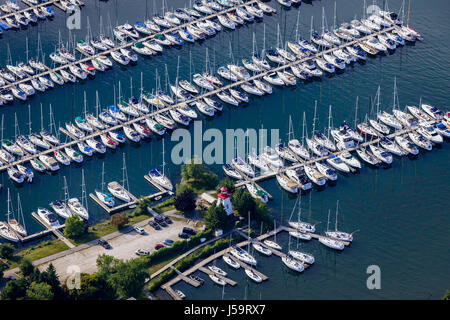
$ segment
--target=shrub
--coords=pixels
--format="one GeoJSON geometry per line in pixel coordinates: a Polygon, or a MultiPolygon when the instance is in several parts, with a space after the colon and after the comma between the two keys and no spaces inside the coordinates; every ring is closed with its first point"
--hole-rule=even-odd
{"type": "Polygon", "coordinates": [[[125,215],[120,213],[116,213],[111,216],[111,221],[110,219],[111,224],[119,228],[123,227],[124,225],[128,223],[128,217],[125,215]]]}
{"type": "Polygon", "coordinates": [[[177,210],[184,212],[190,212],[194,210],[196,206],[196,195],[194,192],[190,191],[184,191],[184,192],[176,196],[174,200],[174,205],[177,210]]]}
{"type": "Polygon", "coordinates": [[[0,258],[6,259],[10,259],[12,257],[15,250],[14,246],[10,245],[12,244],[5,243],[7,244],[1,244],[0,247],[0,258]]]}
{"type": "Polygon", "coordinates": [[[85,232],[84,225],[83,221],[76,216],[75,215],[66,219],[65,222],[64,235],[69,238],[74,239],[79,238],[85,232]]]}

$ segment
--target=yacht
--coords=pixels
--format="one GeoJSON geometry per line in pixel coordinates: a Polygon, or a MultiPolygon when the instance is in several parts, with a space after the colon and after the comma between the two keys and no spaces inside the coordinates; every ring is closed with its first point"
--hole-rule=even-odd
{"type": "Polygon", "coordinates": [[[262,278],[252,270],[250,269],[245,269],[245,273],[249,278],[258,283],[262,282],[262,278]]]}
{"type": "Polygon", "coordinates": [[[293,181],[304,191],[311,189],[312,186],[311,183],[306,176],[303,168],[299,168],[295,169],[287,169],[285,172],[286,176],[290,178],[293,181]]]}
{"type": "Polygon", "coordinates": [[[72,83],[76,82],[76,77],[74,75],[63,69],[60,70],[61,76],[64,80],[64,81],[68,82],[72,82],[72,83]]]}
{"type": "Polygon", "coordinates": [[[210,266],[208,266],[208,269],[214,273],[222,276],[224,277],[228,274],[225,271],[218,267],[214,265],[210,266]]]}
{"type": "Polygon", "coordinates": [[[307,138],[305,139],[309,149],[316,155],[320,157],[327,156],[329,152],[328,151],[327,149],[320,144],[314,139],[311,139],[307,138]]]}
{"type": "Polygon", "coordinates": [[[271,68],[268,62],[257,54],[256,53],[252,55],[252,60],[255,65],[262,69],[266,70],[270,70],[271,68]]]}
{"type": "Polygon", "coordinates": [[[257,263],[256,259],[248,253],[241,248],[235,245],[232,245],[230,251],[229,251],[233,256],[249,265],[256,265],[257,263]]]}
{"type": "Polygon", "coordinates": [[[168,190],[172,190],[173,188],[172,184],[166,175],[162,173],[156,168],[149,170],[148,176],[151,177],[149,178],[159,185],[164,188],[168,190]]]}
{"type": "Polygon", "coordinates": [[[267,82],[273,85],[278,86],[284,86],[285,84],[285,82],[280,78],[276,72],[272,72],[263,76],[263,79],[267,82]]]}
{"type": "Polygon", "coordinates": [[[7,139],[3,139],[2,142],[2,148],[9,152],[20,157],[24,155],[24,153],[22,149],[14,142],[11,142],[13,141],[7,139]]]}
{"type": "Polygon", "coordinates": [[[227,11],[226,16],[237,25],[242,25],[244,24],[244,20],[240,17],[232,12],[228,12],[227,11]]]}
{"type": "Polygon", "coordinates": [[[287,160],[293,163],[297,163],[298,162],[295,154],[289,147],[284,145],[283,143],[279,143],[275,148],[275,150],[279,156],[283,159],[287,160]]]}
{"type": "Polygon", "coordinates": [[[311,157],[307,149],[296,139],[293,139],[289,141],[288,144],[289,149],[293,151],[296,155],[306,160],[310,160],[312,158],[311,157]]]}
{"type": "Polygon", "coordinates": [[[115,181],[108,183],[107,186],[108,191],[115,197],[125,202],[130,202],[131,200],[130,196],[129,195],[122,185],[115,181]]]}
{"type": "Polygon", "coordinates": [[[107,111],[105,111],[99,114],[99,119],[103,121],[104,123],[108,125],[113,126],[117,125],[118,123],[117,119],[107,111]]]}
{"type": "Polygon", "coordinates": [[[83,161],[83,157],[82,154],[81,154],[70,147],[65,147],[64,150],[65,152],[71,160],[77,163],[81,163],[83,161]]]}
{"type": "Polygon", "coordinates": [[[381,133],[385,135],[387,135],[391,132],[390,131],[389,127],[388,127],[382,123],[372,119],[369,119],[369,123],[376,131],[381,133]]]}
{"type": "Polygon", "coordinates": [[[113,105],[112,105],[108,107],[108,113],[114,117],[114,118],[123,122],[127,121],[127,116],[117,107],[113,105]]]}
{"type": "Polygon", "coordinates": [[[279,157],[277,152],[271,147],[269,146],[265,146],[260,156],[261,160],[265,161],[267,165],[275,170],[277,170],[281,169],[284,165],[283,160],[279,157]]]}
{"type": "Polygon", "coordinates": [[[118,142],[117,142],[110,137],[107,133],[105,133],[100,135],[100,138],[103,144],[104,145],[112,149],[116,149],[116,147],[118,144],[118,142]]]}
{"type": "Polygon", "coordinates": [[[204,97],[203,100],[207,105],[213,108],[217,111],[222,111],[223,109],[223,105],[214,98],[210,97],[204,97]]]}
{"type": "Polygon", "coordinates": [[[102,154],[103,154],[106,152],[106,148],[104,144],[103,146],[103,143],[99,142],[93,138],[91,138],[86,140],[86,144],[96,152],[102,154]]]}
{"type": "Polygon", "coordinates": [[[7,173],[10,179],[16,183],[18,184],[22,184],[24,182],[25,178],[26,177],[15,168],[13,167],[8,167],[7,169],[7,173]]]}
{"type": "Polygon", "coordinates": [[[420,134],[416,132],[409,132],[408,135],[412,142],[423,149],[430,151],[432,150],[432,143],[427,139],[420,134]]]}
{"type": "Polygon", "coordinates": [[[24,135],[21,135],[17,137],[16,141],[17,143],[22,149],[31,154],[36,154],[37,152],[36,148],[35,147],[24,135]]]}
{"type": "Polygon", "coordinates": [[[316,162],[315,164],[318,171],[323,175],[329,180],[331,181],[335,181],[337,180],[337,176],[336,171],[332,169],[328,166],[325,164],[320,162],[316,162]]]}
{"type": "Polygon", "coordinates": [[[214,86],[206,79],[200,74],[199,75],[198,73],[193,75],[193,82],[199,86],[200,87],[209,91],[210,91],[214,90],[214,86]]]}
{"type": "Polygon", "coordinates": [[[224,172],[227,176],[238,180],[242,180],[243,178],[241,174],[235,169],[230,165],[228,164],[224,164],[222,167],[222,168],[224,172]]]}
{"type": "Polygon", "coordinates": [[[320,58],[315,58],[314,60],[318,67],[324,71],[330,73],[330,74],[335,72],[335,67],[331,64],[325,61],[324,59],[320,58]]]}
{"type": "Polygon", "coordinates": [[[86,220],[90,219],[89,218],[89,214],[85,207],[83,207],[78,198],[72,198],[70,199],[69,199],[67,204],[72,213],[77,215],[83,219],[86,220]]]}
{"type": "Polygon", "coordinates": [[[444,114],[442,111],[435,107],[430,105],[425,104],[421,104],[421,108],[427,113],[435,120],[439,121],[444,119],[444,114]]]}
{"type": "Polygon", "coordinates": [[[30,169],[23,165],[19,164],[16,165],[17,169],[26,179],[27,177],[27,182],[31,183],[34,177],[34,172],[30,169]]]}
{"type": "Polygon", "coordinates": [[[313,255],[298,251],[293,250],[289,250],[289,255],[302,262],[311,265],[315,262],[315,259],[313,255]]]}
{"type": "Polygon", "coordinates": [[[426,113],[418,108],[414,106],[407,106],[408,111],[415,117],[420,121],[427,122],[432,121],[431,117],[426,113]]]}
{"type": "Polygon", "coordinates": [[[223,255],[222,258],[226,264],[235,269],[239,269],[240,267],[239,263],[236,262],[236,261],[225,255],[223,255]]]}
{"type": "Polygon", "coordinates": [[[311,235],[307,234],[306,231],[299,229],[293,231],[289,231],[289,235],[293,237],[301,240],[308,241],[312,239],[311,235]]]}
{"type": "Polygon", "coordinates": [[[74,125],[70,123],[66,123],[65,126],[69,134],[73,135],[76,139],[80,139],[84,137],[85,137],[85,133],[79,129],[74,126],[74,125]]]}
{"type": "Polygon", "coordinates": [[[385,35],[387,37],[394,42],[398,46],[404,46],[405,44],[405,42],[403,38],[397,34],[392,33],[388,32],[386,32],[385,35]]]}
{"type": "Polygon", "coordinates": [[[417,121],[415,120],[413,116],[407,113],[400,110],[393,110],[394,115],[402,124],[404,126],[407,128],[409,128],[414,127],[418,125],[417,121]]]}
{"type": "Polygon", "coordinates": [[[367,55],[366,53],[359,45],[355,44],[350,46],[345,47],[345,49],[350,55],[354,57],[354,60],[358,59],[363,60],[367,60],[367,55]]]}
{"type": "Polygon", "coordinates": [[[412,155],[418,155],[419,151],[415,145],[409,141],[406,137],[401,135],[397,135],[394,139],[397,144],[401,147],[403,151],[412,155]]]}
{"type": "Polygon", "coordinates": [[[79,116],[78,115],[75,119],[75,123],[78,127],[78,128],[87,132],[88,133],[92,133],[93,131],[93,129],[87,121],[79,116]]]}
{"type": "Polygon", "coordinates": [[[235,99],[235,98],[225,91],[220,91],[216,93],[217,97],[224,102],[234,106],[238,106],[239,105],[239,101],[235,99]]]}
{"type": "Polygon", "coordinates": [[[125,136],[133,142],[138,143],[141,139],[141,137],[139,133],[130,127],[128,126],[123,126],[123,129],[125,136]]]}
{"type": "Polygon", "coordinates": [[[281,257],[283,263],[289,268],[295,271],[299,272],[303,272],[304,268],[303,264],[289,255],[285,255],[281,257]]]}
{"type": "Polygon", "coordinates": [[[304,168],[304,170],[308,178],[318,186],[322,186],[325,185],[326,181],[326,179],[321,173],[311,166],[305,165],[304,168]]]}
{"type": "Polygon", "coordinates": [[[241,157],[237,156],[232,161],[232,165],[239,171],[250,177],[255,177],[255,173],[254,171],[249,164],[246,163],[241,157]]]}
{"type": "Polygon", "coordinates": [[[401,149],[395,142],[391,140],[387,137],[382,137],[379,142],[380,146],[387,150],[389,152],[395,155],[399,156],[403,156],[404,154],[404,153],[401,149]]]}
{"type": "Polygon", "coordinates": [[[391,154],[383,149],[374,145],[375,144],[371,144],[369,147],[372,152],[376,158],[386,164],[392,164],[393,160],[393,158],[391,154]]]}
{"type": "Polygon", "coordinates": [[[313,135],[313,139],[319,144],[327,149],[331,151],[336,151],[336,146],[332,143],[330,139],[326,137],[323,133],[319,132],[313,135]]]}
{"type": "Polygon", "coordinates": [[[247,183],[246,185],[247,189],[252,197],[256,199],[258,199],[264,203],[267,203],[268,201],[268,197],[266,193],[262,190],[258,188],[255,184],[247,183]]]}
{"type": "Polygon", "coordinates": [[[40,208],[37,209],[37,213],[38,215],[46,225],[52,228],[59,227],[60,225],[59,221],[57,219],[56,215],[48,210],[48,209],[40,207],[40,208]]]}
{"type": "Polygon", "coordinates": [[[364,148],[357,148],[356,151],[359,157],[365,162],[370,165],[374,166],[378,166],[380,162],[373,154],[364,148]]]}
{"type": "Polygon", "coordinates": [[[84,53],[90,55],[94,55],[95,53],[95,49],[83,40],[78,40],[77,43],[77,48],[84,53]]]}
{"type": "Polygon", "coordinates": [[[72,214],[71,212],[64,201],[56,200],[58,201],[54,201],[49,204],[51,208],[52,208],[54,212],[63,218],[66,219],[72,216],[72,214]]]}
{"type": "Polygon", "coordinates": [[[349,173],[350,171],[350,169],[348,165],[339,157],[335,155],[331,155],[330,157],[326,159],[326,162],[335,169],[345,173],[349,173]]]}
{"type": "Polygon", "coordinates": [[[377,37],[381,44],[383,44],[387,49],[392,51],[396,49],[397,46],[395,41],[391,39],[385,35],[381,34],[380,33],[377,37]]]}
{"type": "Polygon", "coordinates": [[[375,138],[379,137],[380,135],[381,134],[374,129],[367,123],[366,122],[362,122],[357,125],[358,130],[362,133],[370,137],[375,138]]]}
{"type": "Polygon", "coordinates": [[[384,44],[380,43],[378,39],[374,37],[372,37],[370,38],[364,42],[364,43],[378,51],[383,52],[387,52],[388,49],[384,44]]]}
{"type": "Polygon", "coordinates": [[[442,122],[438,122],[434,124],[434,128],[437,132],[440,135],[444,138],[450,138],[450,129],[448,129],[442,122]]]}
{"type": "Polygon", "coordinates": [[[270,49],[265,52],[265,55],[269,60],[278,65],[283,65],[289,62],[276,51],[272,49],[270,49]]]}
{"type": "Polygon", "coordinates": [[[295,193],[294,194],[298,192],[298,188],[296,183],[283,173],[279,173],[276,175],[276,179],[277,181],[283,189],[291,193],[295,193]]]}
{"type": "Polygon", "coordinates": [[[332,47],[332,44],[326,40],[320,35],[319,35],[317,31],[315,31],[311,33],[311,35],[310,40],[318,46],[323,48],[328,49],[332,47]]]}
{"type": "Polygon", "coordinates": [[[337,143],[339,150],[340,148],[339,147],[343,147],[343,149],[346,149],[355,147],[355,143],[351,135],[345,128],[346,127],[342,127],[338,129],[333,129],[329,131],[331,135],[337,143]]]}
{"type": "Polygon", "coordinates": [[[296,79],[296,77],[292,74],[286,71],[278,71],[276,72],[279,78],[283,81],[285,85],[290,86],[295,86],[297,82],[296,79]]]}
{"type": "Polygon", "coordinates": [[[342,250],[344,249],[344,245],[341,241],[328,238],[324,237],[320,237],[319,240],[319,242],[328,247],[337,250],[342,250]]]}
{"type": "Polygon", "coordinates": [[[110,54],[113,59],[114,60],[119,63],[123,65],[128,65],[130,61],[131,60],[120,52],[116,51],[111,51],[110,54]]]}
{"type": "Polygon", "coordinates": [[[147,118],[146,117],[145,122],[149,129],[155,133],[160,136],[164,135],[166,131],[166,128],[162,125],[157,122],[154,118],[147,118]]]}
{"type": "Polygon", "coordinates": [[[57,150],[53,151],[53,154],[56,160],[62,164],[66,166],[70,164],[70,159],[65,155],[63,151],[60,150],[56,151],[57,150]]]}
{"type": "Polygon", "coordinates": [[[378,113],[377,117],[378,119],[379,120],[385,124],[397,130],[402,129],[402,125],[395,117],[395,116],[385,111],[381,112],[383,113],[378,113]]]}
{"type": "Polygon", "coordinates": [[[262,160],[260,156],[258,156],[255,152],[248,154],[248,159],[249,163],[263,172],[267,172],[271,171],[271,170],[264,160],[262,160]]]}
{"type": "Polygon", "coordinates": [[[53,158],[53,157],[41,154],[38,158],[43,163],[45,167],[51,171],[58,171],[60,168],[57,161],[53,158]]]}
{"type": "Polygon", "coordinates": [[[266,246],[276,250],[282,250],[282,248],[279,244],[274,241],[268,240],[264,240],[263,242],[266,246]]]}
{"type": "Polygon", "coordinates": [[[87,143],[83,141],[81,141],[77,143],[78,150],[83,154],[89,157],[91,157],[93,155],[94,151],[94,149],[87,145],[87,143]]]}
{"type": "Polygon", "coordinates": [[[187,104],[183,103],[179,105],[181,106],[177,108],[178,112],[179,112],[183,115],[191,119],[197,119],[198,116],[195,110],[188,106],[187,104]]]}
{"type": "Polygon", "coordinates": [[[97,119],[93,114],[86,114],[85,120],[90,127],[93,128],[100,130],[104,130],[105,128],[104,124],[97,119]]]}
{"type": "Polygon", "coordinates": [[[114,201],[114,197],[110,194],[100,190],[96,189],[94,190],[95,194],[98,199],[107,206],[111,208],[114,207],[115,202],[114,201]]]}
{"type": "Polygon", "coordinates": [[[353,156],[352,156],[350,152],[346,151],[340,154],[340,156],[341,160],[349,166],[354,168],[361,169],[361,163],[353,156]]]}
{"type": "Polygon", "coordinates": [[[422,124],[424,125],[420,125],[416,132],[418,133],[427,139],[436,144],[441,144],[443,141],[443,137],[435,130],[434,126],[426,124],[422,124]]]}
{"type": "Polygon", "coordinates": [[[14,162],[15,160],[14,156],[11,155],[11,154],[4,150],[0,149],[0,159],[2,162],[7,164],[10,163],[14,162]]]}
{"type": "Polygon", "coordinates": [[[222,15],[218,15],[217,17],[220,24],[225,27],[229,29],[234,30],[236,28],[236,24],[226,16],[222,15]]]}

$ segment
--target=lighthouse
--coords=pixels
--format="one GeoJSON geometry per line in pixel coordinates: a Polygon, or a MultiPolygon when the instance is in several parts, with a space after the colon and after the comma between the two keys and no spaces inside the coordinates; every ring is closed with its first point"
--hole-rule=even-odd
{"type": "Polygon", "coordinates": [[[233,214],[233,211],[231,203],[230,195],[226,187],[222,187],[220,190],[220,192],[218,195],[217,205],[222,204],[228,216],[233,214]]]}

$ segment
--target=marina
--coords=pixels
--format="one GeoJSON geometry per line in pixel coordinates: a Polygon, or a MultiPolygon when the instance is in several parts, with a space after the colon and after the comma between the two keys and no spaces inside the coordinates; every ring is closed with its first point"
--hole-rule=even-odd
{"type": "MultiPolygon", "coordinates": [[[[221,23],[218,12],[196,16],[190,23],[170,24],[185,9],[193,6],[188,0],[163,1],[163,6],[159,1],[142,0],[126,4],[122,1],[87,3],[83,9],[81,30],[69,32],[64,25],[69,14],[55,12],[55,18],[15,32],[3,31],[3,66],[26,64],[34,56],[36,37],[42,37],[42,62],[60,48],[67,48],[77,59],[65,65],[50,62],[33,76],[0,83],[1,95],[15,86],[30,95],[23,101],[15,95],[2,105],[2,150],[11,154],[14,160],[8,163],[0,151],[0,198],[5,205],[0,210],[0,220],[9,223],[11,209],[6,210],[7,190],[25,199],[24,218],[18,220],[28,233],[17,241],[20,252],[47,239],[63,239],[64,217],[52,206],[73,197],[79,199],[89,212],[88,227],[108,222],[112,214],[133,209],[141,196],[150,198],[157,209],[173,207],[167,199],[184,180],[179,159],[200,155],[208,169],[218,177],[219,184],[230,177],[234,187],[261,198],[278,231],[248,240],[236,244],[258,260],[257,266],[237,259],[229,250],[202,265],[190,273],[185,269],[173,270],[163,289],[149,292],[162,299],[327,299],[331,298],[394,299],[440,298],[449,262],[445,255],[448,219],[444,209],[447,197],[448,122],[432,115],[448,113],[446,65],[448,42],[440,40],[437,30],[449,23],[436,10],[447,8],[441,0],[431,6],[405,0],[373,1],[305,1],[287,6],[290,1],[263,1],[277,11],[231,30],[220,23],[223,30],[197,39],[195,31],[210,22],[221,23]],[[372,4],[399,14],[404,26],[418,30],[423,37],[414,42],[404,37],[402,45],[396,34],[405,30],[400,25],[385,24],[380,30],[366,35],[359,24],[374,23],[376,11],[365,10],[372,4]],[[184,45],[164,46],[163,52],[149,53],[135,43],[155,40],[156,32],[145,34],[138,30],[159,16],[171,26],[159,32],[168,40],[172,32],[184,45]],[[115,41],[116,47],[101,52],[96,46],[93,56],[78,48],[76,40],[83,39],[87,42],[104,34],[115,41]],[[367,279],[366,268],[376,261],[383,269],[383,290],[367,290],[364,285],[367,279]],[[39,90],[40,76],[48,77],[52,72],[75,78],[74,85],[68,78],[52,89],[39,90]],[[39,207],[56,213],[60,224],[53,232],[36,212],[39,207]],[[123,44],[113,31],[127,29],[128,22],[140,36],[123,44]],[[222,132],[224,147],[215,149],[212,163],[207,154],[219,141],[209,139],[213,130],[222,132]],[[156,168],[170,180],[172,189],[165,188],[150,175],[156,168]],[[337,37],[341,42],[321,49],[313,39],[313,33],[331,42],[337,37]],[[111,183],[119,185],[130,202],[124,201],[105,186],[111,183]],[[319,51],[306,56],[299,48],[304,38],[319,51]],[[120,62],[121,47],[138,59],[125,65],[120,62]],[[112,68],[98,69],[95,60],[104,56],[112,61],[112,68]],[[191,148],[180,151],[180,132],[190,136],[191,148]],[[104,113],[111,112],[110,105],[118,110],[115,124],[103,120],[104,113]],[[234,130],[240,151],[232,153],[228,130],[234,130]],[[255,171],[249,174],[230,160],[239,157],[255,171]],[[61,141],[58,145],[43,140],[42,129],[47,130],[61,141]],[[126,157],[130,182],[125,183],[121,173],[122,156],[126,157]],[[338,230],[348,230],[351,240],[334,243],[338,230]],[[310,253],[316,262],[296,264],[302,252],[310,253]],[[356,48],[366,48],[365,58],[349,59],[356,48]],[[293,225],[308,222],[315,231],[302,232],[293,225]],[[421,237],[410,237],[406,230],[425,230],[421,237]],[[80,194],[80,169],[84,170],[85,190],[80,194]],[[270,69],[255,63],[254,54],[266,62],[270,69]],[[309,154],[304,157],[301,149],[293,149],[295,139],[309,154]],[[241,128],[253,136],[246,136],[242,154],[241,128]],[[202,79],[207,72],[217,80],[211,83],[202,79]],[[381,53],[371,54],[371,39],[381,53]],[[164,101],[158,96],[162,91],[173,101],[164,101]],[[62,197],[63,183],[72,197],[62,197]],[[165,144],[167,164],[160,160],[165,144]],[[336,202],[341,203],[341,212],[334,214],[336,202]],[[353,143],[345,141],[347,127],[353,143]],[[355,25],[359,27],[361,37],[354,36],[355,25]],[[261,132],[265,130],[271,136],[261,139],[261,132]],[[297,223],[296,205],[302,210],[297,223]],[[49,148],[37,145],[39,137],[49,148]],[[226,166],[240,178],[227,174],[226,166]],[[195,118],[188,118],[188,111],[196,112],[195,118]],[[417,284],[417,274],[422,278],[423,286],[417,284]],[[304,66],[316,65],[314,73],[304,66]],[[15,152],[14,145],[22,149],[22,155],[15,152]],[[265,140],[270,142],[271,150],[265,149],[265,140]],[[432,232],[434,241],[424,241],[432,232]],[[201,151],[193,145],[201,140],[201,151]],[[95,67],[95,76],[87,68],[95,67]],[[395,50],[389,40],[397,42],[395,50]],[[326,71],[331,64],[335,72],[326,71]],[[270,246],[274,241],[280,248],[270,246]]],[[[142,224],[149,238],[180,240],[172,229],[153,230],[150,226],[142,224]]],[[[131,232],[129,239],[152,254],[154,243],[146,247],[143,236],[131,232]]],[[[234,5],[230,10],[238,17],[239,5],[234,5]]],[[[16,205],[10,217],[17,219],[18,209],[16,205]]],[[[215,186],[204,191],[214,196],[215,186]]],[[[113,251],[104,252],[115,256],[116,248],[112,242],[113,251]]]]}

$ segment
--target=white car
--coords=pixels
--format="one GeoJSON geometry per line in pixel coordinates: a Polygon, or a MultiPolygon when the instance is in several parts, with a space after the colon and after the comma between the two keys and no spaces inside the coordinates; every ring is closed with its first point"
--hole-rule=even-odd
{"type": "Polygon", "coordinates": [[[149,254],[149,252],[143,249],[139,249],[135,251],[135,254],[139,256],[148,256],[149,254]]]}
{"type": "Polygon", "coordinates": [[[138,226],[134,226],[133,228],[137,233],[141,234],[141,235],[145,233],[144,229],[143,228],[138,226]]]}

